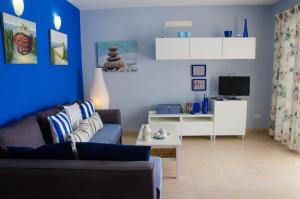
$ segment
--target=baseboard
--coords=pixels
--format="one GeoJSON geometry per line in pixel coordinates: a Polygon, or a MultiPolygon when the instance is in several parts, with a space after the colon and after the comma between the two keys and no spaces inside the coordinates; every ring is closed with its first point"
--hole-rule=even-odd
{"type": "MultiPolygon", "coordinates": [[[[247,128],[246,133],[267,133],[268,135],[269,129],[263,128],[249,128],[251,129],[248,129],[247,128]]],[[[123,134],[130,134],[128,135],[133,134],[138,134],[138,131],[131,130],[133,131],[123,131],[123,134]]]]}
{"type": "Polygon", "coordinates": [[[130,134],[128,135],[133,134],[138,134],[138,131],[123,131],[123,134],[130,134]]]}
{"type": "Polygon", "coordinates": [[[257,129],[252,128],[251,129],[247,129],[246,132],[249,133],[264,133],[268,134],[269,130],[270,129],[262,128],[255,128],[257,129]]]}

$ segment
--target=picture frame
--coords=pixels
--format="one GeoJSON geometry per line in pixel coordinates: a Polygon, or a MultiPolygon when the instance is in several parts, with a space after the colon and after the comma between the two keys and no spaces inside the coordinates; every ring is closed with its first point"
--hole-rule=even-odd
{"type": "Polygon", "coordinates": [[[50,63],[53,65],[67,66],[69,58],[68,57],[68,35],[58,31],[50,29],[49,32],[50,53],[50,63]]]}
{"type": "Polygon", "coordinates": [[[192,79],[192,91],[206,91],[207,89],[207,79],[192,79]]]}
{"type": "Polygon", "coordinates": [[[191,65],[191,76],[194,77],[206,77],[206,69],[207,65],[203,64],[198,64],[200,65],[191,65]]]}
{"type": "Polygon", "coordinates": [[[8,64],[38,64],[37,49],[37,36],[36,31],[37,33],[36,23],[25,19],[8,14],[4,12],[1,14],[2,20],[2,33],[4,53],[5,63],[8,64]]]}
{"type": "Polygon", "coordinates": [[[104,72],[137,72],[138,70],[137,62],[138,54],[138,45],[137,41],[105,41],[101,42],[97,42],[96,46],[97,48],[97,54],[98,66],[102,68],[104,72]]]}

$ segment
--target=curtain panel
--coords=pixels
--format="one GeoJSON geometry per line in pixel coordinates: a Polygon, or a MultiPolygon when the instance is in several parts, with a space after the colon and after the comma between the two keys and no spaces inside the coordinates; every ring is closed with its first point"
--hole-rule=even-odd
{"type": "Polygon", "coordinates": [[[300,27],[300,5],[276,15],[275,40],[274,65],[273,68],[273,88],[272,97],[271,114],[270,118],[271,122],[269,134],[274,137],[274,139],[288,145],[290,149],[300,152],[300,74],[300,39],[299,35],[300,27]]]}

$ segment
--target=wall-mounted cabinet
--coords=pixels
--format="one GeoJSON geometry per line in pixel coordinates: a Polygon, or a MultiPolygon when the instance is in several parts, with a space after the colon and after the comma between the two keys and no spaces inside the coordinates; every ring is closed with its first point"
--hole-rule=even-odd
{"type": "Polygon", "coordinates": [[[156,38],[156,60],[177,60],[200,59],[256,59],[256,38],[156,38]]]}
{"type": "Polygon", "coordinates": [[[190,44],[189,38],[157,38],[156,41],[156,60],[186,60],[190,59],[190,52],[189,50],[190,46],[189,42],[190,44]]]}
{"type": "Polygon", "coordinates": [[[223,38],[223,59],[255,59],[256,55],[256,38],[223,38]]]}
{"type": "Polygon", "coordinates": [[[222,59],[222,38],[190,38],[190,59],[222,59]]]}

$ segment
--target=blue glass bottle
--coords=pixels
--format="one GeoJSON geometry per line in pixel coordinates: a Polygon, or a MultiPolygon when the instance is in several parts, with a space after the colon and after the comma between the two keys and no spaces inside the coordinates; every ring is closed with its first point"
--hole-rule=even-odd
{"type": "Polygon", "coordinates": [[[209,105],[208,98],[206,94],[204,94],[204,97],[202,103],[202,112],[203,114],[207,114],[208,113],[209,105]]]}
{"type": "Polygon", "coordinates": [[[249,37],[248,30],[247,19],[245,19],[244,28],[243,37],[249,37]]]}

